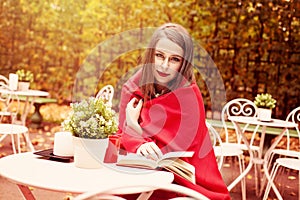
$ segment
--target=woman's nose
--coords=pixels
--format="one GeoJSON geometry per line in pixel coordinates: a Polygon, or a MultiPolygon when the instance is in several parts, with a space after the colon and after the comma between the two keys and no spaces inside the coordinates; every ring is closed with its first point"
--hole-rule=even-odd
{"type": "Polygon", "coordinates": [[[168,66],[168,58],[165,58],[162,63],[161,65],[163,68],[167,68],[168,66]]]}

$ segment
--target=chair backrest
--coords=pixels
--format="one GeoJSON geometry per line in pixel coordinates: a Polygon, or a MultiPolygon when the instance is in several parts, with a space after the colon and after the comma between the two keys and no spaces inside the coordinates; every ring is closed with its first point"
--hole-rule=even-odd
{"type": "Polygon", "coordinates": [[[114,94],[114,89],[112,85],[105,85],[104,87],[100,89],[100,91],[96,94],[96,98],[103,98],[106,102],[107,103],[111,105],[112,105],[112,102],[114,94]]]}
{"type": "Polygon", "coordinates": [[[9,84],[9,80],[4,76],[0,74],[0,83],[4,83],[2,84],[8,85],[9,84]]]}
{"type": "MultiPolygon", "coordinates": [[[[229,138],[228,125],[229,124],[225,123],[229,121],[227,120],[229,116],[241,116],[256,117],[257,115],[257,108],[254,103],[253,101],[243,98],[236,98],[238,99],[234,99],[225,104],[222,110],[221,117],[222,123],[225,130],[225,141],[228,142],[229,142],[229,138]]],[[[241,139],[239,136],[240,135],[235,135],[239,143],[241,139]]],[[[248,125],[249,124],[246,124],[243,129],[243,132],[247,129],[248,125]]],[[[237,127],[234,126],[236,131],[235,131],[237,134],[237,127]]]]}
{"type": "Polygon", "coordinates": [[[210,123],[206,121],[206,125],[208,129],[212,143],[213,146],[215,151],[220,151],[216,154],[218,165],[218,169],[220,170],[223,164],[223,160],[224,156],[222,154],[222,140],[218,132],[210,123]]]}
{"type": "MultiPolygon", "coordinates": [[[[300,123],[300,106],[295,108],[288,114],[287,118],[286,116],[286,121],[290,121],[295,123],[298,124],[298,127],[295,128],[298,135],[299,145],[300,143],[300,133],[299,129],[300,123]]],[[[290,136],[288,128],[286,132],[287,138],[287,150],[290,150],[290,136]]]]}
{"type": "Polygon", "coordinates": [[[5,116],[6,117],[10,117],[11,119],[11,123],[15,123],[17,119],[17,116],[19,112],[20,108],[20,103],[19,98],[14,92],[10,90],[9,86],[4,83],[5,82],[0,82],[0,89],[6,90],[7,92],[3,93],[5,92],[0,93],[0,121],[1,123],[5,116]]]}

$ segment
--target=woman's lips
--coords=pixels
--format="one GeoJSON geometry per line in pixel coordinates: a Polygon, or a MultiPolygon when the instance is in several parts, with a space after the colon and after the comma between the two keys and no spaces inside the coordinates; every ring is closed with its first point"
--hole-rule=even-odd
{"type": "Polygon", "coordinates": [[[160,76],[165,77],[169,76],[169,74],[158,71],[157,72],[160,76]]]}

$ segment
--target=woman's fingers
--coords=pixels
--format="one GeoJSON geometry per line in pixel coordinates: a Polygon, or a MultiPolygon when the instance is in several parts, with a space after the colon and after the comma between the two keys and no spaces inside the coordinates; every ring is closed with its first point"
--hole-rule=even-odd
{"type": "Polygon", "coordinates": [[[127,109],[135,108],[134,107],[134,103],[136,102],[136,98],[132,98],[128,103],[127,105],[127,109]]]}
{"type": "Polygon", "coordinates": [[[135,108],[136,109],[140,111],[142,107],[142,104],[143,102],[141,98],[138,102],[138,103],[135,108]]]}
{"type": "Polygon", "coordinates": [[[151,142],[143,144],[138,148],[137,153],[138,154],[151,159],[155,160],[159,159],[162,155],[162,153],[158,146],[153,142],[151,142]]]}
{"type": "Polygon", "coordinates": [[[161,158],[163,154],[162,153],[159,147],[153,142],[152,141],[150,145],[153,150],[153,152],[155,152],[157,158],[161,158]]]}

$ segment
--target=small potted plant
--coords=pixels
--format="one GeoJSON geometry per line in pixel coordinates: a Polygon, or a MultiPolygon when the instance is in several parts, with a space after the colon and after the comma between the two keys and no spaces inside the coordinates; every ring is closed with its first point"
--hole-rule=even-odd
{"type": "Polygon", "coordinates": [[[73,136],[74,152],[74,160],[75,166],[83,168],[97,168],[101,167],[101,162],[103,162],[107,147],[109,142],[108,137],[115,134],[118,129],[116,114],[114,110],[100,98],[89,97],[89,98],[80,102],[71,104],[71,110],[68,117],[62,122],[62,126],[65,131],[71,132],[73,136]]]}
{"type": "Polygon", "coordinates": [[[271,121],[272,109],[275,108],[276,101],[273,97],[272,99],[272,95],[267,93],[261,93],[263,94],[259,94],[255,97],[254,104],[257,106],[258,110],[258,119],[262,121],[271,121]]]}
{"type": "Polygon", "coordinates": [[[16,71],[16,73],[18,76],[18,89],[22,91],[28,90],[30,86],[30,83],[32,83],[34,79],[33,73],[31,71],[23,69],[20,69],[16,71]]]}

